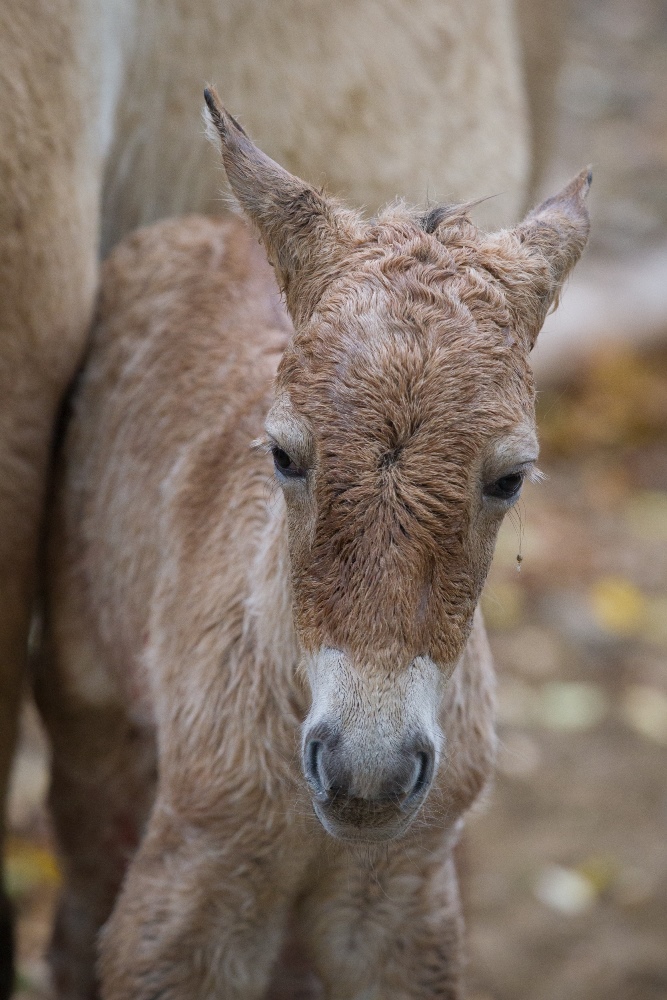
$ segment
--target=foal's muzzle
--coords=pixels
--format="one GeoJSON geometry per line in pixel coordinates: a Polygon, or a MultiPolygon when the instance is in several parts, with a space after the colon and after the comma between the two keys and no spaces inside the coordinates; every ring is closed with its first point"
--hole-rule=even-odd
{"type": "Polygon", "coordinates": [[[432,782],[435,768],[435,747],[425,736],[407,740],[392,753],[369,755],[361,754],[356,761],[352,747],[346,746],[342,733],[333,726],[321,723],[305,735],[303,746],[303,770],[312,794],[316,813],[328,832],[337,837],[350,840],[390,840],[405,831],[427,794],[432,782]]]}
{"type": "Polygon", "coordinates": [[[444,674],[428,656],[419,656],[396,666],[396,657],[382,654],[358,656],[340,649],[323,646],[306,661],[313,701],[302,731],[302,768],[312,796],[315,812],[329,834],[345,840],[388,840],[399,836],[406,830],[427,795],[437,770],[443,736],[439,723],[444,674]]]}

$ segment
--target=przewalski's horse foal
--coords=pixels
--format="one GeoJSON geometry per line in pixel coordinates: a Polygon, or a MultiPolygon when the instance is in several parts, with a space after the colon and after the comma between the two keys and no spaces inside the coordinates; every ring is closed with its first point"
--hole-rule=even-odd
{"type": "Polygon", "coordinates": [[[127,239],[108,260],[89,362],[76,392],[61,468],[50,552],[51,575],[42,702],[54,743],[53,807],[68,872],[52,950],[62,997],[89,997],[95,933],[111,912],[127,855],[138,844],[101,943],[101,994],[107,1000],[260,999],[285,984],[285,947],[301,955],[329,998],[454,998],[460,995],[460,914],[452,855],[462,816],[487,781],[494,755],[492,666],[477,605],[500,524],[538,458],[528,354],[552,302],[587,241],[586,172],[511,230],[486,236],[459,209],[436,208],[422,216],[396,205],[369,223],[289,174],[257,149],[234,120],[207,96],[231,187],[261,237],[285,297],[292,328],[261,250],[241,221],[194,218],[161,224],[127,239]],[[271,454],[278,488],[268,491],[271,454]],[[252,447],[265,424],[265,445],[252,447]]]}

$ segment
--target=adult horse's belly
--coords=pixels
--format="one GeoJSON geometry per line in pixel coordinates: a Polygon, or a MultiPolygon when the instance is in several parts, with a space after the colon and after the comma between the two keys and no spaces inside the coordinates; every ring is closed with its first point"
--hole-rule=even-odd
{"type": "Polygon", "coordinates": [[[315,3],[304,0],[145,0],[114,0],[116,20],[106,11],[110,42],[102,62],[112,90],[123,66],[113,138],[105,177],[103,241],[107,249],[134,226],[184,211],[214,211],[222,180],[217,157],[204,140],[199,112],[204,82],[215,82],[225,101],[264,150],[295,173],[373,210],[399,196],[418,204],[438,200],[462,200],[502,193],[479,210],[489,225],[505,223],[521,212],[529,170],[528,128],[514,25],[509,2],[489,4],[484,0],[423,0],[416,5],[393,0],[383,4],[315,3]]]}

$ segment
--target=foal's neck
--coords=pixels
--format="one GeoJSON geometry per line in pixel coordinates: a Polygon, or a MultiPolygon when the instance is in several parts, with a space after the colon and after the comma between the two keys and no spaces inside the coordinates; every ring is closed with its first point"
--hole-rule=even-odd
{"type": "Polygon", "coordinates": [[[255,669],[262,672],[262,683],[269,685],[273,696],[289,714],[298,713],[300,723],[306,711],[304,680],[298,672],[301,650],[293,624],[290,568],[285,503],[281,492],[273,492],[266,500],[266,522],[261,530],[248,576],[248,591],[246,601],[245,629],[251,640],[254,653],[255,669]]]}

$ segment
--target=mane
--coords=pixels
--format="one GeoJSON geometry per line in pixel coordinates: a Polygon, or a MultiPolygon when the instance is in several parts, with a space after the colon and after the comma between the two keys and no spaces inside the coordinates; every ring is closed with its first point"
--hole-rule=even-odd
{"type": "Polygon", "coordinates": [[[472,226],[476,229],[469,216],[469,210],[478,202],[467,202],[465,203],[442,204],[433,207],[425,213],[418,216],[417,221],[421,229],[428,234],[433,235],[443,226],[447,228],[464,224],[472,226]]]}

